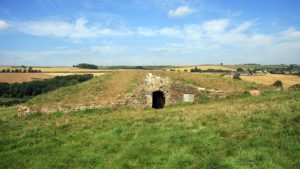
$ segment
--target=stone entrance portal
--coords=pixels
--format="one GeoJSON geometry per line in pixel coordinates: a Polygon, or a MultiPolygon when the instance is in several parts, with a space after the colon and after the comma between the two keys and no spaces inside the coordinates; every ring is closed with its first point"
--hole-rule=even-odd
{"type": "Polygon", "coordinates": [[[161,91],[154,91],[152,94],[152,108],[154,108],[159,109],[164,107],[165,103],[165,97],[163,92],[161,91]]]}

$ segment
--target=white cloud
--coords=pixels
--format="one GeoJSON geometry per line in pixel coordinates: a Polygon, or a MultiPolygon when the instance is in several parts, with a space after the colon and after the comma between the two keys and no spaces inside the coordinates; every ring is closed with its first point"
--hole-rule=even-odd
{"type": "Polygon", "coordinates": [[[220,33],[224,32],[227,26],[229,25],[230,21],[227,19],[218,19],[216,20],[212,20],[208,21],[203,24],[203,28],[207,33],[212,34],[220,33]]]}
{"type": "Polygon", "coordinates": [[[0,51],[0,59],[3,60],[3,64],[9,64],[13,63],[15,65],[21,64],[32,65],[69,65],[78,63],[82,62],[86,62],[104,65],[108,65],[112,63],[112,61],[118,57],[124,56],[124,53],[128,53],[128,48],[125,46],[114,45],[108,44],[99,44],[101,45],[96,45],[86,48],[79,49],[69,48],[57,48],[52,50],[34,51],[0,51]],[[47,60],[47,62],[44,61],[47,60]]]}
{"type": "Polygon", "coordinates": [[[155,36],[157,34],[156,30],[149,28],[142,27],[138,27],[137,29],[137,33],[144,36],[155,36]]]}
{"type": "Polygon", "coordinates": [[[87,26],[88,20],[87,20],[83,18],[79,18],[73,23],[68,22],[64,21],[53,21],[49,20],[43,21],[30,21],[19,24],[18,26],[20,30],[26,33],[38,36],[46,36],[61,37],[65,37],[77,39],[86,38],[94,38],[102,36],[121,36],[130,34],[133,33],[125,28],[124,28],[117,30],[113,30],[109,28],[106,28],[98,26],[87,26]]]}
{"type": "Polygon", "coordinates": [[[178,29],[180,28],[172,27],[167,27],[163,28],[159,30],[159,34],[165,36],[170,37],[181,38],[182,36],[182,30],[178,29]]]}
{"type": "Polygon", "coordinates": [[[177,17],[186,16],[196,12],[198,10],[190,8],[187,6],[181,6],[176,9],[174,10],[169,10],[168,15],[172,17],[177,17]]]}
{"type": "Polygon", "coordinates": [[[0,30],[2,30],[8,27],[9,26],[4,20],[0,20],[0,30]]]}

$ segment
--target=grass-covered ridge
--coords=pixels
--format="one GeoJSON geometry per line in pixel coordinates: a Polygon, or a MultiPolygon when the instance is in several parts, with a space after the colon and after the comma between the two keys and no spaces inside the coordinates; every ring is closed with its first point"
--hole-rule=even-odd
{"type": "Polygon", "coordinates": [[[94,78],[86,82],[67,87],[64,87],[54,91],[35,97],[29,101],[26,105],[30,106],[34,110],[38,111],[42,108],[48,108],[50,109],[60,107],[68,109],[71,109],[77,105],[89,105],[112,106],[126,96],[126,94],[131,93],[139,92],[140,87],[143,83],[147,73],[150,72],[163,77],[169,77],[174,82],[189,84],[200,87],[204,87],[211,89],[221,90],[230,94],[242,93],[247,90],[254,88],[265,89],[265,86],[243,81],[238,81],[226,78],[219,75],[209,74],[204,74],[196,73],[196,74],[184,72],[173,72],[151,71],[116,71],[94,78]]]}
{"type": "Polygon", "coordinates": [[[300,164],[300,96],[299,92],[266,93],[259,97],[236,97],[224,100],[213,101],[203,104],[174,105],[161,110],[121,108],[107,108],[72,112],[65,114],[59,112],[49,115],[42,115],[36,114],[18,118],[14,109],[1,109],[0,114],[0,168],[129,168],[299,168],[300,164]]]}

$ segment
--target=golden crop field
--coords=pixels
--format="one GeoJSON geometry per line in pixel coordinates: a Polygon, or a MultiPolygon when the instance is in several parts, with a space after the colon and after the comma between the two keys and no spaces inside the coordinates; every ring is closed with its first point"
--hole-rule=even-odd
{"type": "MultiPolygon", "coordinates": [[[[113,70],[99,69],[85,69],[74,67],[32,67],[34,71],[35,70],[41,70],[43,74],[44,73],[97,73],[111,71],[113,70]]],[[[2,71],[4,69],[12,69],[10,70],[17,69],[24,69],[20,66],[0,66],[0,71],[2,71]]],[[[27,68],[28,70],[28,67],[27,68]]]]}
{"type": "MultiPolygon", "coordinates": [[[[82,73],[78,73],[74,72],[75,73],[0,73],[0,82],[13,83],[29,82],[29,81],[46,79],[55,77],[56,76],[65,76],[78,74],[76,75],[88,74],[83,72],[82,73]]],[[[104,73],[89,73],[92,74],[95,76],[100,76],[106,74],[104,73]]]]}
{"type": "Polygon", "coordinates": [[[37,69],[47,73],[49,72],[54,73],[74,73],[72,72],[81,73],[94,73],[101,72],[110,71],[112,70],[96,69],[85,69],[74,67],[33,67],[33,69],[37,69]]]}
{"type": "MultiPolygon", "coordinates": [[[[79,75],[88,74],[83,72],[78,73],[74,72],[74,73],[69,72],[67,73],[58,73],[54,72],[56,73],[44,73],[52,76],[62,76],[75,75],[79,75]]],[[[99,72],[101,73],[87,73],[89,74],[93,74],[95,76],[100,76],[105,74],[107,73],[103,73],[99,72]]]]}
{"type": "MultiPolygon", "coordinates": [[[[271,85],[277,80],[281,80],[283,83],[283,87],[286,89],[291,86],[295,84],[300,84],[300,77],[298,76],[291,75],[275,74],[267,74],[263,75],[254,75],[250,76],[246,75],[241,75],[241,79],[247,81],[263,84],[267,85],[271,85]]],[[[228,76],[225,76],[232,78],[232,75],[228,76]]]]}
{"type": "Polygon", "coordinates": [[[20,82],[18,83],[31,81],[33,80],[37,80],[46,79],[55,77],[49,74],[41,73],[0,73],[0,82],[13,83],[20,82]]]}
{"type": "MultiPolygon", "coordinates": [[[[173,70],[178,71],[178,70],[182,71],[187,70],[189,73],[190,71],[190,70],[196,67],[199,69],[204,70],[213,69],[217,70],[219,69],[224,70],[228,70],[232,71],[236,69],[232,69],[234,68],[218,65],[199,65],[197,66],[187,66],[172,68],[173,70]]],[[[167,69],[167,71],[169,71],[172,69],[167,69]]]]}

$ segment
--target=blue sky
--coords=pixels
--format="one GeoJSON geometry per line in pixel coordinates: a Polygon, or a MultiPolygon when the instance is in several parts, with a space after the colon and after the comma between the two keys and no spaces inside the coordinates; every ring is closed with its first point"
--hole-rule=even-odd
{"type": "Polygon", "coordinates": [[[283,64],[300,63],[300,1],[296,0],[175,0],[80,0],[0,0],[0,65],[34,65],[57,66],[68,66],[84,62],[100,65],[180,65],[217,64],[221,63],[228,64],[249,63],[272,64],[283,64]]]}

